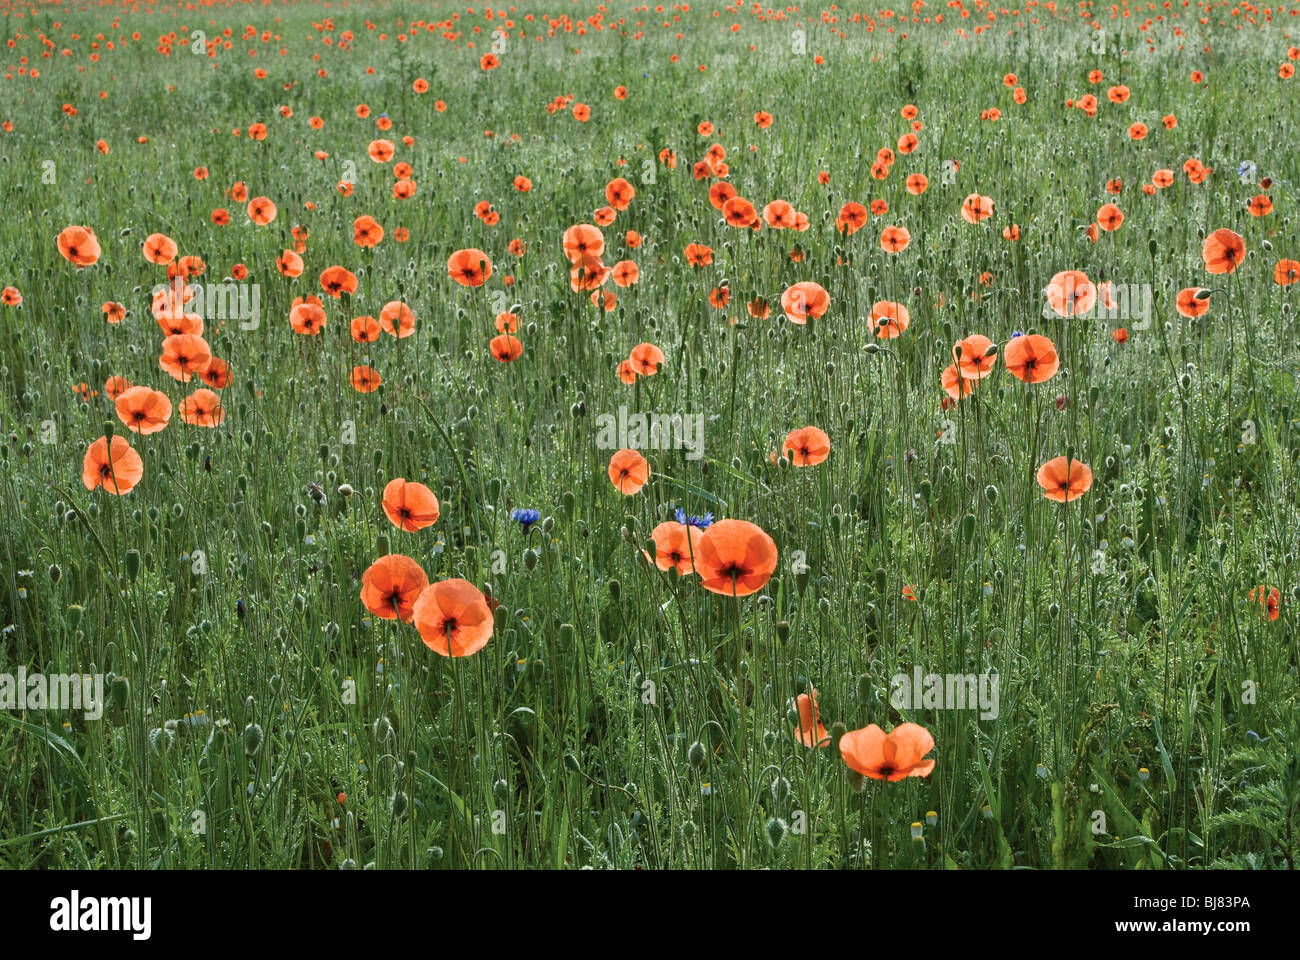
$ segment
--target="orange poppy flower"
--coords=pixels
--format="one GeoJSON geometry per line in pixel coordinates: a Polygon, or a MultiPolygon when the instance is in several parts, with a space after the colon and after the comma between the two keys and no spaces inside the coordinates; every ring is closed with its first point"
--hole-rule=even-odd
{"type": "Polygon", "coordinates": [[[951,364],[941,373],[941,385],[948,396],[954,401],[958,400],[972,392],[976,381],[960,376],[956,364],[951,364]]]}
{"type": "Polygon", "coordinates": [[[492,612],[483,593],[464,579],[447,579],[431,585],[422,591],[414,606],[414,623],[425,645],[445,657],[467,657],[484,648],[492,636],[494,625],[492,612]]]}
{"type": "Polygon", "coordinates": [[[516,337],[506,334],[493,337],[489,345],[492,356],[500,362],[512,362],[522,355],[523,349],[521,341],[516,337]]]}
{"type": "Polygon", "coordinates": [[[800,694],[796,699],[795,704],[798,712],[799,722],[795,729],[795,739],[808,748],[824,748],[830,745],[831,739],[825,727],[821,722],[817,702],[817,692],[815,688],[811,688],[809,693],[800,694]]]}
{"type": "Polygon", "coordinates": [[[637,283],[639,279],[639,268],[637,264],[629,259],[617,262],[612,269],[612,279],[617,286],[625,288],[637,283]]]}
{"type": "Polygon", "coordinates": [[[581,260],[584,256],[598,258],[603,254],[605,246],[605,240],[599,228],[590,224],[578,224],[566,229],[563,238],[563,247],[566,255],[572,264],[581,260]]]}
{"type": "Polygon", "coordinates": [[[172,411],[172,404],[167,395],[146,386],[135,386],[119,394],[114,401],[115,410],[119,418],[130,430],[145,435],[157,433],[164,429],[169,422],[172,411]]]}
{"type": "Polygon", "coordinates": [[[792,228],[795,224],[796,212],[793,206],[786,201],[778,199],[767,204],[763,209],[762,216],[768,226],[774,229],[792,228]]]}
{"type": "Polygon", "coordinates": [[[1210,310],[1210,296],[1197,296],[1202,292],[1202,288],[1196,287],[1189,287],[1181,290],[1177,293],[1175,306],[1178,313],[1183,316],[1190,318],[1200,317],[1210,310]]]}
{"type": "Polygon", "coordinates": [[[320,304],[311,302],[296,303],[291,309],[290,314],[291,325],[295,332],[304,335],[318,335],[326,324],[327,318],[324,309],[320,304]]]}
{"type": "Polygon", "coordinates": [[[1278,588],[1260,585],[1251,589],[1248,596],[1249,601],[1260,604],[1262,614],[1271,622],[1279,619],[1281,594],[1278,588]]]}
{"type": "Polygon", "coordinates": [[[981,379],[988,375],[997,361],[997,352],[992,341],[983,335],[971,335],[954,345],[954,355],[959,372],[963,378],[971,380],[981,379]]]}
{"type": "Polygon", "coordinates": [[[361,343],[373,342],[378,339],[382,330],[380,323],[374,317],[366,315],[353,318],[350,324],[350,334],[355,341],[361,343]]]}
{"type": "Polygon", "coordinates": [[[1289,259],[1280,259],[1274,268],[1274,282],[1281,286],[1285,286],[1300,282],[1300,261],[1289,259]]]}
{"type": "Polygon", "coordinates": [[[409,623],[413,616],[415,603],[428,584],[428,579],[423,569],[409,556],[398,554],[388,554],[378,559],[363,573],[360,599],[369,612],[383,619],[398,619],[409,623]]]}
{"type": "Polygon", "coordinates": [[[228,363],[224,360],[214,356],[207,367],[200,374],[202,380],[210,386],[216,389],[222,389],[230,384],[232,377],[228,363]]]}
{"type": "Polygon", "coordinates": [[[113,494],[120,495],[127,493],[137,485],[143,477],[143,462],[138,453],[131,448],[125,437],[114,435],[110,444],[103,435],[90,444],[83,460],[83,483],[87,489],[92,491],[100,487],[113,494]]]}
{"type": "Polygon", "coordinates": [[[699,553],[699,542],[704,532],[699,527],[675,521],[664,521],[655,527],[651,534],[656,546],[656,555],[652,560],[660,570],[666,571],[675,570],[681,576],[686,576],[695,572],[694,559],[699,553]]]}
{"type": "Polygon", "coordinates": [[[60,254],[75,266],[81,268],[96,264],[101,254],[101,247],[92,229],[82,226],[67,226],[58,234],[57,243],[60,254]]]}
{"type": "Polygon", "coordinates": [[[723,210],[727,201],[737,196],[738,192],[735,186],[725,181],[717,181],[709,187],[708,196],[710,203],[715,209],[723,210]]]}
{"type": "Polygon", "coordinates": [[[908,192],[913,195],[920,195],[924,193],[928,187],[928,179],[924,174],[915,173],[908,176],[905,181],[905,185],[908,192]]]}
{"type": "Polygon", "coordinates": [[[201,374],[208,366],[212,357],[210,347],[202,337],[191,334],[179,334],[166,337],[163,342],[163,352],[159,360],[159,367],[180,382],[187,382],[196,374],[201,374]]]}
{"type": "Polygon", "coordinates": [[[380,313],[379,326],[383,331],[400,339],[414,335],[415,315],[409,306],[403,302],[394,300],[385,304],[380,313]]]}
{"type": "Polygon", "coordinates": [[[1070,270],[1056,273],[1051,279],[1045,291],[1050,305],[1057,314],[1066,318],[1085,315],[1093,309],[1097,299],[1097,288],[1082,271],[1070,270]]]}
{"type": "Polygon", "coordinates": [[[363,393],[369,393],[374,391],[382,384],[382,379],[376,370],[366,365],[358,365],[353,368],[349,375],[349,383],[356,392],[363,393]]]}
{"type": "Polygon", "coordinates": [[[752,203],[745,198],[736,195],[728,198],[722,205],[722,211],[724,219],[729,226],[740,228],[756,228],[762,224],[758,212],[752,203]]]}
{"type": "Polygon", "coordinates": [[[824,315],[829,307],[829,295],[823,287],[813,281],[801,281],[790,286],[782,293],[781,302],[787,319],[796,324],[806,324],[808,317],[819,318],[824,315]]]}
{"type": "Polygon", "coordinates": [[[750,522],[724,518],[706,529],[700,539],[694,567],[701,578],[701,586],[712,592],[728,596],[746,596],[757,592],[765,586],[776,569],[778,553],[775,543],[763,529],[750,522]]]}
{"type": "Polygon", "coordinates": [[[1097,213],[1096,220],[1101,229],[1111,232],[1119,228],[1124,219],[1124,215],[1117,205],[1108,203],[1100,207],[1097,213]]]}
{"type": "Polygon", "coordinates": [[[179,405],[178,411],[182,421],[190,425],[213,428],[224,422],[226,412],[219,395],[209,389],[201,388],[182,400],[179,405]]]}
{"type": "Polygon", "coordinates": [[[474,287],[482,286],[492,274],[492,264],[486,253],[476,248],[468,248],[457,251],[450,256],[447,266],[448,273],[455,282],[463,286],[474,287]]]}
{"type": "Polygon", "coordinates": [[[1208,272],[1212,274],[1231,274],[1245,258],[1245,247],[1243,239],[1239,234],[1225,228],[1216,230],[1204,240],[1202,248],[1202,258],[1208,272]]]}
{"type": "Polygon", "coordinates": [[[125,317],[125,307],[120,303],[113,301],[108,301],[102,304],[101,309],[105,316],[106,323],[114,324],[120,324],[125,317]]]}
{"type": "Polygon", "coordinates": [[[904,227],[890,225],[886,227],[882,232],[880,243],[882,249],[887,253],[896,254],[906,249],[910,242],[910,232],[904,227]]]}
{"type": "Polygon", "coordinates": [[[887,339],[897,338],[907,329],[910,323],[910,314],[907,308],[900,303],[888,301],[877,301],[872,305],[871,314],[871,320],[878,338],[887,339]]]}
{"type": "Polygon", "coordinates": [[[356,292],[358,285],[357,276],[350,271],[340,266],[335,265],[326,268],[320,275],[320,284],[325,293],[337,299],[345,293],[350,295],[356,292]]]}
{"type": "Polygon", "coordinates": [[[148,236],[142,245],[142,250],[145,260],[158,265],[167,265],[174,260],[178,252],[178,246],[172,239],[161,233],[155,233],[148,236]]]}
{"type": "Polygon", "coordinates": [[[1003,360],[1006,367],[1014,376],[1027,383],[1042,383],[1052,378],[1059,370],[1059,358],[1054,345],[1048,337],[1035,334],[1028,334],[1014,337],[1006,346],[1003,353],[1003,360]]]}
{"type": "Polygon", "coordinates": [[[849,201],[842,205],[836,221],[836,229],[849,237],[866,225],[868,217],[867,209],[862,204],[855,201],[849,201]]]}
{"type": "Polygon", "coordinates": [[[971,224],[976,224],[992,216],[994,204],[992,198],[973,193],[966,197],[962,204],[961,213],[964,220],[971,224]]]}
{"type": "Polygon", "coordinates": [[[394,478],[385,486],[382,497],[382,506],[389,519],[397,528],[406,532],[414,532],[434,524],[440,516],[440,505],[435,495],[426,485],[401,478],[394,478]]]}
{"type": "Polygon", "coordinates": [[[1043,489],[1045,498],[1059,502],[1068,502],[1079,498],[1091,488],[1093,480],[1092,471],[1086,464],[1061,456],[1045,462],[1037,471],[1036,480],[1043,489]]]}
{"type": "Polygon", "coordinates": [[[856,772],[871,779],[895,782],[911,777],[926,777],[932,772],[936,760],[924,758],[935,746],[932,734],[925,727],[912,723],[901,723],[888,734],[875,724],[845,733],[840,740],[840,751],[847,766],[856,772]]]}
{"type": "Polygon", "coordinates": [[[364,215],[354,219],[354,243],[358,246],[364,248],[372,248],[382,241],[384,234],[384,229],[372,216],[364,215]]]}
{"type": "Polygon", "coordinates": [[[621,177],[611,180],[605,189],[605,196],[609,204],[616,210],[621,211],[627,209],[636,193],[635,188],[625,179],[621,177]]]}
{"type": "Polygon", "coordinates": [[[654,344],[646,342],[635,346],[629,356],[629,361],[634,371],[640,375],[651,376],[657,374],[665,359],[665,355],[661,349],[654,344]]]}
{"type": "Polygon", "coordinates": [[[651,474],[649,463],[638,451],[630,449],[621,449],[612,456],[608,466],[608,475],[613,485],[621,494],[628,496],[636,494],[645,486],[651,474]]]}
{"type": "Polygon", "coordinates": [[[267,197],[257,197],[249,201],[246,210],[247,214],[252,222],[257,225],[267,225],[276,219],[277,213],[276,205],[267,197]]]}
{"type": "Polygon", "coordinates": [[[115,402],[117,398],[133,386],[127,378],[119,375],[109,377],[105,383],[104,392],[107,397],[115,402]]]}
{"type": "Polygon", "coordinates": [[[376,163],[386,163],[393,158],[395,151],[395,146],[390,140],[384,139],[376,139],[369,144],[368,149],[368,156],[376,163]]]}
{"type": "Polygon", "coordinates": [[[690,243],[684,249],[684,255],[688,263],[695,267],[705,266],[711,264],[713,259],[713,253],[712,249],[705,245],[698,243],[690,243]]]}
{"type": "Polygon", "coordinates": [[[814,466],[823,462],[829,457],[831,446],[828,434],[813,425],[791,431],[787,436],[782,446],[782,453],[789,456],[790,462],[797,467],[814,466]]]}

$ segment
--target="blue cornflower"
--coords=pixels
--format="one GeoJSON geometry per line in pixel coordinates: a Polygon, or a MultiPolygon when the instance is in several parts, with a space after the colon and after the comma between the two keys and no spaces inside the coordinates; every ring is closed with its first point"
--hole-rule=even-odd
{"type": "Polygon", "coordinates": [[[531,526],[539,521],[541,516],[539,511],[534,509],[523,509],[517,508],[512,511],[512,519],[516,520],[521,526],[525,534],[527,534],[531,526]]]}
{"type": "Polygon", "coordinates": [[[1023,331],[1017,330],[1012,332],[1011,339],[1014,339],[1023,335],[1023,331]]]}
{"type": "Polygon", "coordinates": [[[696,527],[700,529],[707,529],[714,521],[712,513],[707,511],[703,516],[692,515],[688,517],[683,509],[677,508],[675,512],[675,519],[680,523],[696,527]]]}

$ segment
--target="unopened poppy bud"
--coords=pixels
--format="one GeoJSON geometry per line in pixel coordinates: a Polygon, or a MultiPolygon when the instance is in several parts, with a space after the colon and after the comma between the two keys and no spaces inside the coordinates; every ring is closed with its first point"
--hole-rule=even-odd
{"type": "Polygon", "coordinates": [[[834,750],[838,750],[840,742],[847,731],[846,725],[841,721],[836,721],[830,729],[831,745],[834,750]]]}
{"type": "Polygon", "coordinates": [[[129,700],[130,686],[128,678],[121,676],[115,676],[110,685],[110,700],[113,708],[119,710],[125,709],[129,700]]]}
{"type": "Polygon", "coordinates": [[[576,496],[570,491],[566,491],[562,496],[561,500],[564,511],[567,518],[572,520],[575,514],[576,502],[576,496]]]}
{"type": "Polygon", "coordinates": [[[542,521],[541,527],[543,534],[550,535],[554,528],[554,518],[549,516],[542,521]]]}
{"type": "Polygon", "coordinates": [[[1273,248],[1272,242],[1267,239],[1261,240],[1261,245],[1265,251],[1271,252],[1273,248]]]}
{"type": "Polygon", "coordinates": [[[534,549],[530,548],[524,552],[523,557],[524,565],[527,571],[531,572],[536,568],[539,556],[538,552],[534,549]]]}
{"type": "Polygon", "coordinates": [[[797,590],[801,596],[806,590],[810,576],[808,569],[801,569],[795,576],[797,590]]]}
{"type": "Polygon", "coordinates": [[[688,748],[688,759],[691,765],[697,769],[703,769],[707,763],[707,750],[701,742],[697,741],[688,748]]]}
{"type": "Polygon", "coordinates": [[[973,514],[967,514],[963,517],[962,524],[962,539],[969,541],[973,537],[976,525],[976,519],[973,514]]]}
{"type": "Polygon", "coordinates": [[[406,793],[402,791],[398,791],[393,796],[391,800],[391,809],[393,818],[399,818],[406,812],[408,800],[406,793]]]}
{"type": "Polygon", "coordinates": [[[1201,301],[1209,300],[1212,295],[1213,291],[1206,288],[1198,289],[1194,295],[1194,299],[1201,301]]]}
{"type": "Polygon", "coordinates": [[[110,444],[115,432],[115,426],[113,422],[107,420],[102,423],[102,429],[104,437],[108,440],[110,444]]]}
{"type": "Polygon", "coordinates": [[[492,790],[494,798],[500,803],[505,803],[509,796],[509,786],[504,778],[494,781],[492,790]]]}
{"type": "Polygon", "coordinates": [[[778,640],[783,644],[788,641],[790,632],[790,625],[787,621],[781,620],[776,625],[776,629],[778,640]]]}
{"type": "Polygon", "coordinates": [[[880,352],[880,347],[874,343],[869,343],[864,348],[864,352],[871,357],[880,352]]]}
{"type": "Polygon", "coordinates": [[[56,563],[49,566],[47,573],[51,582],[52,583],[58,583],[62,575],[62,570],[56,563]]]}
{"type": "Polygon", "coordinates": [[[558,640],[562,648],[571,648],[575,635],[575,629],[573,624],[565,623],[560,626],[558,634],[558,640]]]}
{"type": "Polygon", "coordinates": [[[998,352],[998,348],[997,344],[991,344],[985,351],[983,355],[985,358],[995,356],[998,352]]]}
{"type": "Polygon", "coordinates": [[[616,579],[611,579],[608,583],[609,592],[614,600],[618,601],[621,590],[621,583],[616,579]]]}
{"type": "Polygon", "coordinates": [[[263,730],[261,726],[255,723],[250,723],[245,728],[243,735],[244,748],[246,756],[253,756],[258,752],[262,744],[263,738],[263,730]]]}
{"type": "Polygon", "coordinates": [[[338,486],[337,491],[341,497],[350,497],[355,493],[354,488],[349,484],[345,483],[338,486]]]}
{"type": "Polygon", "coordinates": [[[765,830],[766,836],[769,843],[773,848],[779,847],[784,838],[788,828],[786,822],[780,818],[770,818],[767,822],[765,830]]]}
{"type": "Polygon", "coordinates": [[[75,630],[78,626],[81,620],[84,610],[81,605],[70,605],[67,610],[67,621],[69,626],[75,630]]]}
{"type": "Polygon", "coordinates": [[[919,487],[919,491],[923,499],[928,500],[931,498],[933,489],[930,480],[923,480],[919,487]]]}
{"type": "Polygon", "coordinates": [[[774,801],[779,804],[784,802],[791,792],[791,783],[786,777],[778,777],[773,780],[771,787],[771,793],[774,801]]]}
{"type": "Polygon", "coordinates": [[[828,616],[831,611],[831,604],[828,598],[824,597],[819,599],[818,604],[820,613],[824,616],[828,616]]]}
{"type": "Polygon", "coordinates": [[[998,488],[994,485],[990,484],[985,487],[984,491],[984,495],[989,504],[995,504],[998,498],[998,488]]]}
{"type": "Polygon", "coordinates": [[[874,684],[869,674],[863,674],[858,677],[857,684],[857,697],[860,704],[865,705],[869,705],[873,703],[875,699],[875,693],[874,684]]]}
{"type": "Polygon", "coordinates": [[[875,571],[874,578],[877,592],[883,594],[887,585],[887,574],[884,569],[878,567],[875,571]]]}

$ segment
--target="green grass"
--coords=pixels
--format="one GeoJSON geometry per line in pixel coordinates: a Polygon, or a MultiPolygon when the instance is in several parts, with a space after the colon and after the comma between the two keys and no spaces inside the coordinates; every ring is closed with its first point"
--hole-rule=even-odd
{"type": "MultiPolygon", "coordinates": [[[[1257,26],[1187,8],[1140,34],[1142,15],[1110,21],[1104,54],[1072,13],[960,18],[871,32],[839,10],[838,36],[813,8],[774,22],[695,6],[667,29],[630,6],[612,5],[602,29],[535,40],[545,6],[521,4],[497,70],[478,69],[499,21],[449,5],[365,4],[205,10],[215,21],[87,8],[9,20],[0,142],[0,283],[22,291],[21,308],[0,307],[0,673],[106,673],[105,715],[0,709],[0,864],[12,868],[577,868],[1288,868],[1298,853],[1297,685],[1297,289],[1272,282],[1274,263],[1299,256],[1294,80],[1280,79],[1294,16],[1257,26]],[[212,283],[243,262],[262,296],[259,328],[208,318],[205,338],[232,370],[220,429],[182,424],[129,441],[144,459],[144,480],[122,499],[81,485],[82,455],[115,416],[103,384],[116,374],[181,399],[191,391],[161,371],[148,291],[166,278],[139,250],[154,231],[204,260],[212,283]],[[388,551],[411,555],[434,581],[463,576],[499,600],[491,642],[473,657],[448,661],[425,647],[413,626],[371,617],[359,601],[361,572],[388,551]],[[779,566],[761,594],[731,600],[641,562],[652,528],[676,508],[755,522],[777,542],[779,566]],[[827,727],[922,723],[935,737],[932,774],[893,783],[851,778],[837,748],[806,750],[793,739],[792,700],[814,686],[827,727]],[[652,481],[631,498],[610,486],[596,418],[620,410],[704,415],[703,459],[651,449],[652,481]],[[969,398],[944,411],[939,378],[955,341],[977,332],[1003,344],[1016,330],[1051,336],[1063,360],[1055,379],[1029,387],[998,365],[969,398]],[[635,259],[642,277],[605,313],[569,288],[562,232],[591,218],[615,175],[638,190],[606,235],[605,263],[635,259]],[[1063,269],[1153,290],[1153,321],[1044,318],[1041,289],[1063,269]],[[727,147],[731,183],[757,206],[786,199],[812,221],[806,232],[728,228],[690,170],[714,141],[727,147]],[[999,714],[892,706],[891,676],[998,672],[999,714]],[[335,263],[360,276],[350,303],[326,299],[327,327],[315,338],[291,331],[289,305],[335,263]],[[436,526],[406,534],[388,523],[379,499],[394,476],[427,483],[442,503],[436,526]],[[1070,505],[1048,502],[1033,478],[1042,462],[1070,451],[1094,470],[1092,490],[1070,505]],[[416,312],[415,336],[355,344],[347,322],[399,298],[416,312]],[[789,431],[809,424],[828,432],[831,458],[802,470],[770,460],[789,431]],[[1249,253],[1233,275],[1211,278],[1199,257],[1203,236],[1221,227],[1241,233],[1249,253]],[[829,291],[827,315],[801,328],[782,317],[780,292],[807,279],[829,291]],[[466,290],[447,277],[447,256],[469,246],[487,251],[496,269],[485,287],[466,290]],[[95,229],[103,257],[81,272],[59,256],[54,237],[70,223],[95,229]],[[367,143],[383,135],[414,170],[415,197],[392,198],[392,166],[369,161],[367,143]],[[920,147],[876,181],[871,162],[910,128],[899,109],[918,106],[920,147]],[[508,365],[488,354],[496,313],[514,307],[525,353],[508,365]],[[237,180],[279,205],[275,223],[257,228],[223,192],[237,180]],[[877,299],[906,304],[912,324],[899,339],[876,341],[868,314],[877,299]],[[646,340],[667,354],[662,371],[626,387],[614,369],[646,340]],[[1249,159],[1271,180],[1272,214],[1252,218],[1236,168],[1249,159]],[[849,238],[833,229],[841,204],[882,198],[890,209],[849,238]],[[286,280],[274,268],[295,224],[309,227],[303,276],[286,280]],[[455,40],[427,30],[398,45],[399,20],[460,14],[455,40]],[[188,51],[189,31],[232,28],[232,49],[211,60],[188,51]],[[1213,287],[1209,314],[1191,321],[1173,310],[1178,289],[1213,287]],[[1083,231],[1107,200],[1125,211],[1122,228],[1091,243],[1083,231]],[[368,213],[387,231],[374,251],[354,246],[351,221],[368,213]],[[968,193],[993,197],[995,216],[972,227],[958,213],[968,193]],[[383,375],[379,391],[358,395],[346,378],[362,362],[383,375]],[[907,226],[912,244],[891,257],[877,243],[886,224],[907,226]],[[1246,598],[1261,583],[1282,595],[1276,622],[1246,598]],[[544,108],[561,94],[592,106],[590,122],[544,108]],[[714,248],[714,264],[695,270],[682,257],[691,241],[714,248]],[[1093,119],[1064,103],[1090,91],[1102,101],[1093,119]],[[1149,197],[1139,187],[1163,167],[1176,182],[1149,197]],[[510,516],[533,507],[545,518],[526,535],[510,516]],[[1182,173],[1189,156],[1213,169],[1199,186],[1182,173]],[[73,53],[42,59],[39,30],[73,53]],[[101,303],[125,304],[126,322],[106,325],[101,303]],[[89,59],[96,34],[128,41],[89,59]],[[472,216],[481,199],[501,213],[493,227],[472,216]],[[707,295],[726,280],[732,302],[716,310],[707,295]],[[913,171],[931,180],[920,197],[903,189],[913,171]],[[173,29],[180,39],[165,59],[154,39],[173,29]],[[744,310],[758,296],[774,306],[762,321],[744,310]],[[1112,83],[1131,88],[1127,104],[1106,101],[1112,83]],[[265,141],[229,133],[267,123],[265,141]],[[246,22],[279,38],[240,39],[246,22]]],[[[576,22],[597,9],[563,4],[576,22]]]]}

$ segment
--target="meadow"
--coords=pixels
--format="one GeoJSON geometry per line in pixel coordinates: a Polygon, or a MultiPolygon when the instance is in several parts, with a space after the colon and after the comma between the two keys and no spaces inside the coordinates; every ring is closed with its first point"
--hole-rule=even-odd
{"type": "Polygon", "coordinates": [[[493,7],[357,0],[352,3],[5,5],[0,112],[0,867],[28,868],[345,869],[1293,869],[1300,851],[1299,264],[1300,7],[1213,3],[755,7],[577,1],[493,7]]]}

